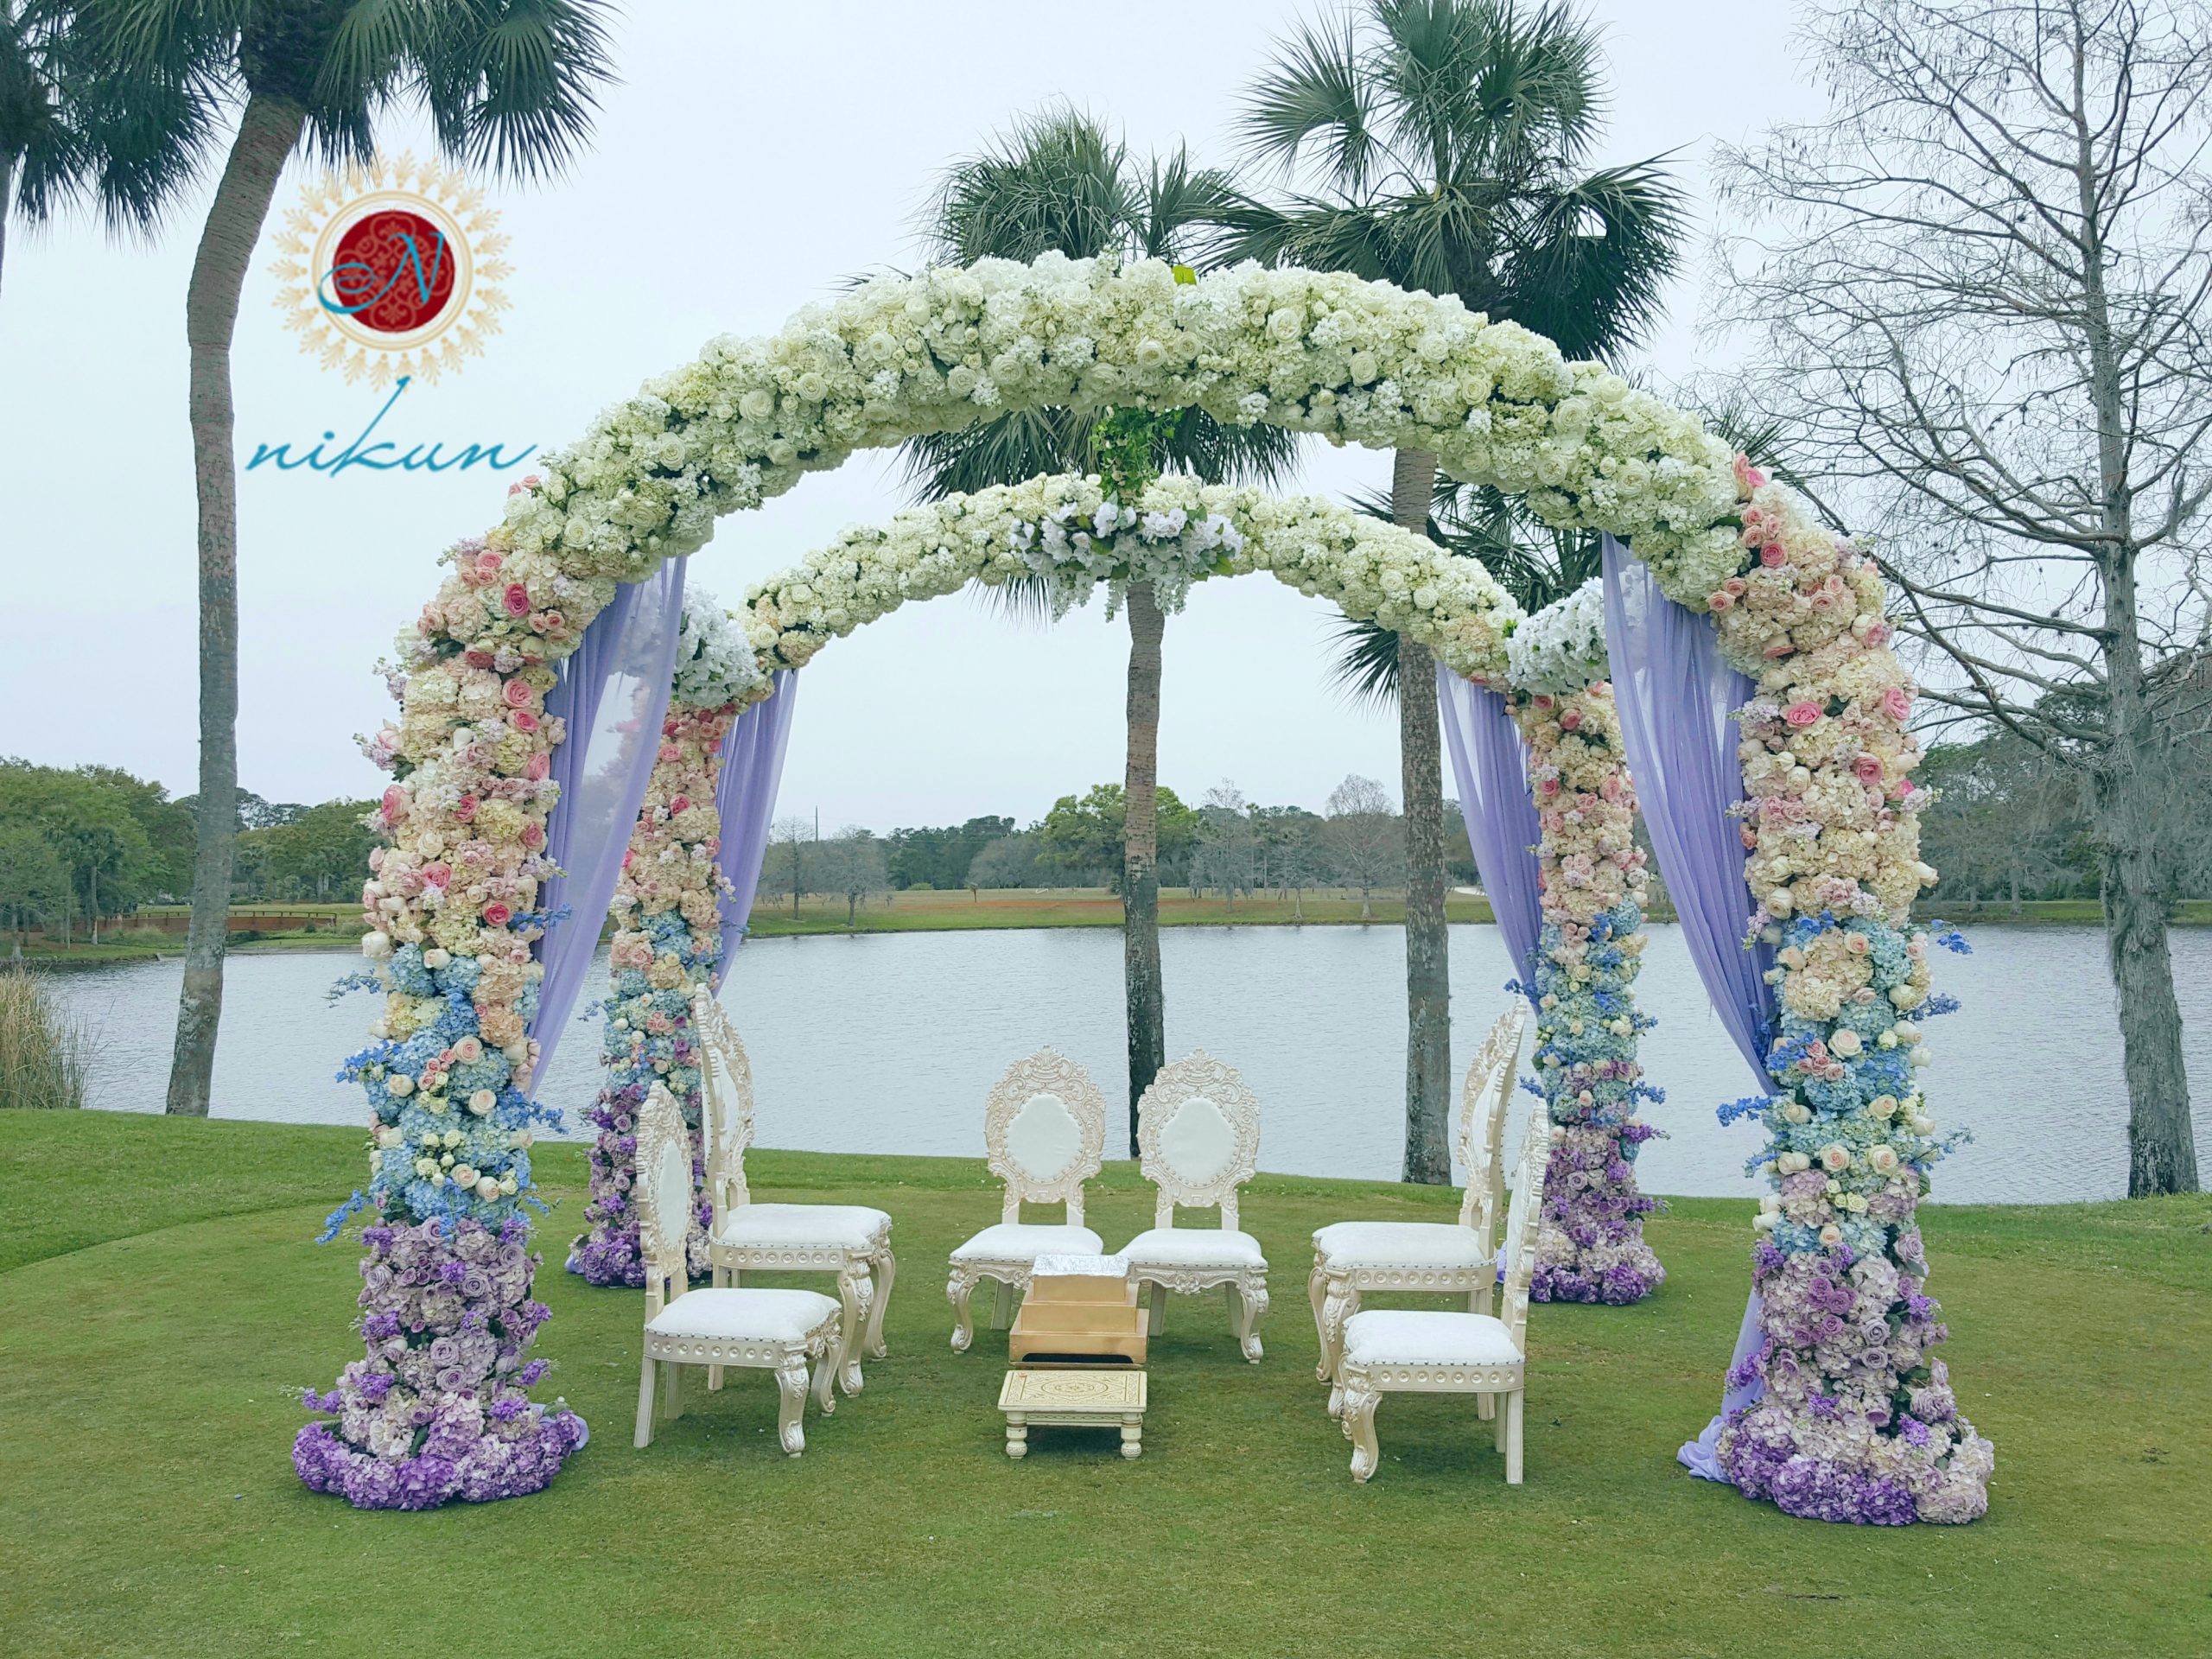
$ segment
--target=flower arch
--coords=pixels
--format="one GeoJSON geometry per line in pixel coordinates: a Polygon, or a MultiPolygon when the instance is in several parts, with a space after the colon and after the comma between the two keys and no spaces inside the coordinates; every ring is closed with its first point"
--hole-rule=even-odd
{"type": "MultiPolygon", "coordinates": [[[[1943,1386],[1914,1213],[1934,1152],[1918,1097],[1867,1033],[1925,1004],[1924,938],[1908,921],[1920,885],[1910,682],[1887,643],[1881,583],[1870,562],[1682,412],[1514,325],[1491,323],[1457,302],[1336,274],[1244,266],[1192,280],[1155,261],[1123,265],[1053,257],[878,279],[800,315],[774,337],[713,341],[696,363],[651,383],[511,494],[503,523],[448,556],[454,569],[403,645],[402,720],[374,743],[399,772],[381,813],[392,838],[365,891],[365,943],[389,995],[377,1043],[350,1064],[375,1112],[374,1232],[420,1229],[425,1256],[398,1275],[410,1295],[455,1265],[435,1258],[474,1226],[524,1237],[534,975],[550,751],[565,734],[543,709],[554,670],[622,581],[703,545],[715,517],[759,504],[858,450],[961,427],[1001,409],[1185,406],[1372,447],[1433,449],[1446,472],[1522,495],[1548,524],[1605,530],[1629,542],[1677,602],[1714,615],[1725,653],[1762,674],[1745,734],[1759,925],[1786,931],[1768,1166],[1779,1189],[1754,1268],[1762,1282],[1817,1288],[1821,1318],[1774,1317],[1755,1361],[1770,1389],[1723,1447],[1737,1484],[1800,1512],[1858,1518],[1968,1520],[1983,1509],[1991,1455],[1943,1386]],[[1824,1136],[1819,1192],[1796,1166],[1802,1142],[1824,1136]],[[1818,1036],[1847,1024],[1859,1041],[1840,1051],[1818,1036]]],[[[519,1344],[501,1340],[477,1371],[420,1361],[439,1318],[378,1338],[316,1404],[340,1419],[302,1429],[294,1457],[309,1485],[386,1503],[386,1464],[405,1464],[410,1503],[535,1490],[582,1436],[573,1414],[479,1395],[520,1369],[519,1344]],[[492,1482],[451,1472],[471,1457],[503,1470],[492,1482]],[[428,1426],[453,1420],[431,1467],[428,1426]]],[[[816,649],[841,626],[793,628],[772,595],[779,653],[816,649]]]]}

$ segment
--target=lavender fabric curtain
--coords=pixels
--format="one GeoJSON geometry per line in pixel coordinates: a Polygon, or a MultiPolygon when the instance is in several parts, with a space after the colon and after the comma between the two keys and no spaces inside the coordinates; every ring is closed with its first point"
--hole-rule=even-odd
{"type": "Polygon", "coordinates": [[[1481,882],[1514,963],[1516,976],[1534,1001],[1534,957],[1540,931],[1539,871],[1535,850],[1541,830],[1529,793],[1524,743],[1501,695],[1474,684],[1439,664],[1436,669],[1440,722],[1457,783],[1461,810],[1481,882]]]}
{"type": "MultiPolygon", "coordinates": [[[[1719,1016],[1764,1094],[1772,1087],[1764,1058],[1775,1010],[1765,974],[1774,963],[1770,947],[1742,943],[1755,903],[1743,873],[1746,855],[1732,810],[1745,796],[1732,713],[1752,697],[1756,683],[1725,663],[1711,621],[1663,597],[1650,570],[1609,535],[1603,545],[1607,645],[1627,758],[1661,869],[1700,977],[1719,1016]]],[[[1703,1478],[1723,1479],[1714,1448],[1726,1415],[1759,1399],[1764,1385],[1756,1380],[1725,1390],[1721,1414],[1679,1452],[1680,1462],[1703,1478]]],[[[1761,1298],[1751,1291],[1729,1370],[1736,1376],[1760,1342],[1761,1298]]]]}
{"type": "Polygon", "coordinates": [[[564,872],[543,885],[539,903],[549,913],[566,907],[569,914],[549,924],[537,951],[544,973],[530,1032],[541,1045],[534,1084],[550,1075],[551,1061],[585,983],[659,749],[669,698],[688,559],[664,560],[652,575],[639,583],[618,585],[614,600],[589,624],[577,649],[559,665],[560,680],[546,697],[547,712],[566,721],[567,738],[553,754],[551,775],[561,789],[548,825],[547,856],[564,872]]]}
{"type": "Polygon", "coordinates": [[[724,745],[715,798],[721,824],[718,866],[728,884],[718,902],[724,968],[747,931],[762,868],[795,705],[797,671],[785,669],[775,675],[773,696],[748,708],[733,724],[724,745]]]}

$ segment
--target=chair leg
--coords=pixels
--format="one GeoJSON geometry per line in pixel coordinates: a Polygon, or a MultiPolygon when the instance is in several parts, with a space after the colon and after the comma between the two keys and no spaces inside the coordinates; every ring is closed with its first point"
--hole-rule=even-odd
{"type": "Polygon", "coordinates": [[[836,1403],[833,1384],[836,1380],[835,1350],[825,1349],[824,1354],[814,1361],[812,1373],[813,1390],[820,1413],[825,1416],[834,1414],[836,1403]]]}
{"type": "Polygon", "coordinates": [[[662,1416],[664,1421],[673,1421],[682,1415],[681,1391],[683,1366],[675,1361],[664,1361],[659,1363],[662,1383],[662,1416]]]}
{"type": "Polygon", "coordinates": [[[1363,1484],[1372,1477],[1379,1465],[1379,1447],[1375,1431],[1375,1418],[1380,1398],[1378,1392],[1362,1387],[1345,1390],[1343,1424],[1344,1432],[1354,1446],[1350,1470],[1356,1483],[1363,1484]]]}
{"type": "Polygon", "coordinates": [[[874,1294],[868,1326],[866,1351],[869,1356],[878,1358],[888,1357],[884,1331],[887,1306],[896,1274],[896,1259],[887,1247],[872,1262],[874,1294]]]}
{"type": "MultiPolygon", "coordinates": [[[[710,1393],[720,1392],[724,1385],[724,1367],[711,1364],[707,1370],[707,1390],[710,1393]]],[[[736,1275],[728,1267],[717,1266],[712,1268],[711,1283],[716,1288],[730,1287],[736,1275]]]]}
{"type": "Polygon", "coordinates": [[[948,1280],[946,1295],[952,1305],[955,1315],[955,1325],[950,1344],[956,1353],[965,1351],[970,1345],[974,1332],[970,1302],[976,1285],[975,1278],[963,1271],[955,1268],[948,1280]]]}
{"type": "Polygon", "coordinates": [[[633,1442],[636,1448],[642,1449],[650,1446],[653,1433],[656,1402],[656,1361],[649,1355],[643,1358],[633,1442]]]}
{"type": "Polygon", "coordinates": [[[1309,1299],[1316,1331],[1320,1362],[1317,1370],[1317,1381],[1326,1381],[1332,1370],[1326,1333],[1323,1323],[1323,1313],[1326,1297],[1327,1281],[1322,1258],[1318,1255],[1309,1278],[1309,1299]]]}
{"type": "Polygon", "coordinates": [[[1245,1359],[1255,1364],[1263,1357],[1263,1347],[1255,1330],[1259,1320],[1268,1309],[1269,1301],[1264,1279],[1253,1279],[1229,1287],[1235,1332],[1245,1359]]]}
{"type": "Polygon", "coordinates": [[[1147,1337],[1157,1337],[1163,1334],[1168,1294],[1166,1284],[1155,1281],[1150,1284],[1147,1325],[1147,1337]]]}
{"type": "Polygon", "coordinates": [[[1509,1485],[1522,1484],[1523,1469],[1523,1453],[1524,1391],[1517,1388],[1507,1395],[1503,1418],[1505,1423],[1505,1443],[1506,1479],[1509,1485]]]}
{"type": "Polygon", "coordinates": [[[1006,1281],[995,1281],[991,1328],[995,1331],[1007,1329],[1013,1318],[1014,1305],[1014,1286],[1006,1281]]]}
{"type": "Polygon", "coordinates": [[[1484,1418],[1494,1419],[1494,1439],[1496,1448],[1502,1455],[1506,1451],[1508,1440],[1508,1414],[1501,1408],[1501,1396],[1493,1392],[1478,1396],[1481,1405],[1478,1414],[1484,1418]]]}
{"type": "Polygon", "coordinates": [[[1329,1281],[1321,1319],[1322,1359],[1318,1380],[1335,1383],[1341,1356],[1344,1324],[1359,1308],[1358,1292],[1345,1276],[1332,1276],[1329,1281]]]}
{"type": "Polygon", "coordinates": [[[860,1361],[861,1342],[868,1307],[869,1285],[864,1262],[849,1259],[836,1278],[842,1312],[837,1343],[828,1362],[847,1395],[856,1395],[864,1386],[860,1361]]]}
{"type": "Polygon", "coordinates": [[[804,1448],[803,1414],[810,1382],[808,1366],[803,1358],[779,1368],[774,1374],[779,1392],[779,1440],[786,1455],[798,1457],[804,1448]]]}

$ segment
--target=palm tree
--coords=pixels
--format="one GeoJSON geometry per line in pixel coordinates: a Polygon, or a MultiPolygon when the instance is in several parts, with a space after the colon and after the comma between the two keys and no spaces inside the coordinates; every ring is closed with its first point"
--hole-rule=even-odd
{"type": "MultiPolygon", "coordinates": [[[[1055,250],[1072,257],[1185,257],[1228,207],[1232,192],[1224,174],[1192,168],[1183,149],[1141,167],[1093,116],[1064,106],[1028,117],[982,152],[950,168],[925,219],[925,241],[934,263],[963,264],[988,256],[1027,261],[1055,250]]],[[[1209,481],[1271,481],[1287,473],[1295,454],[1295,436],[1277,428],[1224,426],[1196,409],[1162,416],[1052,409],[984,420],[959,432],[918,438],[906,446],[908,469],[927,499],[1051,473],[1096,467],[1128,487],[1163,471],[1186,471],[1209,481]]],[[[1136,1155],[1137,1103],[1165,1061],[1164,1001],[1158,938],[1157,748],[1164,618],[1149,583],[1133,582],[1126,601],[1132,643],[1128,671],[1123,893],[1131,1157],[1136,1155]]],[[[1015,589],[1014,603],[1034,602],[1036,591],[1015,589]]]]}
{"type": "MultiPolygon", "coordinates": [[[[1681,198],[1657,161],[1586,172],[1603,111],[1598,32],[1564,4],[1523,5],[1516,0],[1363,0],[1357,9],[1294,30],[1249,94],[1243,126],[1255,160],[1277,168],[1287,194],[1274,203],[1240,196],[1224,216],[1229,254],[1337,270],[1462,299],[1471,308],[1550,335],[1571,358],[1595,355],[1628,345],[1653,314],[1683,230],[1681,198]]],[[[1388,648],[1389,682],[1414,693],[1398,696],[1408,874],[1406,928],[1408,1007],[1405,1179],[1448,1182],[1449,1017],[1440,734],[1429,652],[1403,637],[1388,648]]],[[[1401,449],[1394,458],[1389,517],[1416,531],[1428,522],[1437,459],[1427,452],[1401,449]]]]}
{"type": "Polygon", "coordinates": [[[529,180],[559,172],[588,135],[598,86],[612,78],[601,0],[41,0],[41,7],[67,22],[70,60],[87,66],[86,137],[99,160],[93,183],[111,222],[149,229],[219,147],[233,106],[237,122],[202,230],[186,295],[190,420],[197,485],[200,588],[200,768],[191,918],[167,1105],[169,1113],[207,1115],[219,1014],[237,820],[236,478],[230,351],[245,275],[286,161],[304,147],[331,164],[367,162],[373,153],[377,118],[404,102],[426,108],[445,154],[503,176],[529,180]]]}
{"type": "Polygon", "coordinates": [[[75,197],[81,190],[86,161],[84,142],[73,117],[63,67],[67,51],[66,19],[8,0],[0,0],[0,263],[4,263],[6,222],[11,210],[30,221],[46,219],[58,204],[75,197]]]}

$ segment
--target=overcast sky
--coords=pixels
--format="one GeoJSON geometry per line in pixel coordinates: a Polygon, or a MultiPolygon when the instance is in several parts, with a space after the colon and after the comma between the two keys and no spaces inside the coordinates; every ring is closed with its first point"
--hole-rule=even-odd
{"type": "MultiPolygon", "coordinates": [[[[1186,139],[1202,161],[1227,161],[1237,98],[1299,5],[1261,0],[1123,0],[1111,10],[1024,0],[777,6],[636,0],[615,30],[622,84],[607,96],[593,150],[556,187],[495,188],[512,267],[504,329],[460,376],[404,396],[378,436],[556,447],[645,378],[688,359],[714,334],[766,333],[852,273],[912,262],[914,219],[938,170],[1018,113],[1064,97],[1117,120],[1137,150],[1186,139]]],[[[0,310],[0,483],[8,622],[0,662],[0,750],[50,764],[117,763],[188,794],[194,785],[195,562],[181,298],[206,194],[183,204],[156,245],[114,244],[84,222],[28,235],[10,223],[0,310]]],[[[1059,794],[1121,776],[1125,629],[1091,607],[1052,627],[1014,624],[965,594],[909,609],[838,644],[805,673],[782,805],[880,829],[995,812],[1033,819],[1059,794]]],[[[375,728],[390,706],[371,666],[435,588],[437,551],[496,521],[505,480],[485,475],[273,474],[265,467],[240,480],[241,785],[273,799],[313,801],[378,786],[350,735],[375,728]]],[[[1332,611],[1257,579],[1202,585],[1167,628],[1160,773],[1190,799],[1227,778],[1255,800],[1318,805],[1349,771],[1396,783],[1394,719],[1347,706],[1326,682],[1332,611]]],[[[1673,151],[1701,205],[1711,146],[1803,114],[1816,95],[1794,82],[1787,9],[1742,0],[1606,0],[1613,110],[1605,162],[1673,151]]],[[[359,430],[383,399],[305,357],[283,326],[266,235],[245,289],[234,355],[239,448],[359,430]]],[[[895,464],[867,455],[720,528],[689,579],[734,603],[747,584],[852,524],[881,520],[905,499],[895,464]]],[[[1695,367],[1695,275],[1681,283],[1645,362],[1669,378],[1695,367]]],[[[1388,457],[1317,448],[1300,486],[1332,494],[1388,482],[1388,457]]],[[[419,126],[396,120],[386,148],[429,149],[419,126]]],[[[296,162],[278,190],[278,213],[296,204],[308,169],[296,162]]]]}

